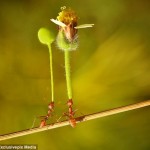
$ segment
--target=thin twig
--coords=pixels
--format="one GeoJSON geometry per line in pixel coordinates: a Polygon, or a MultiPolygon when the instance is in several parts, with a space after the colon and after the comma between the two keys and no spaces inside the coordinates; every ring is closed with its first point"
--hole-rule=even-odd
{"type": "MultiPolygon", "coordinates": [[[[123,112],[132,110],[148,106],[150,106],[150,100],[148,100],[146,101],[141,102],[134,104],[133,104],[126,106],[121,107],[112,109],[111,110],[107,110],[102,112],[99,112],[87,115],[82,116],[75,118],[78,124],[79,123],[85,121],[86,121],[99,118],[115,114],[123,112]]],[[[67,120],[65,121],[60,122],[47,125],[41,128],[38,127],[30,129],[20,131],[7,134],[1,135],[0,136],[0,141],[13,138],[26,135],[47,130],[61,127],[69,125],[69,121],[67,120]]]]}

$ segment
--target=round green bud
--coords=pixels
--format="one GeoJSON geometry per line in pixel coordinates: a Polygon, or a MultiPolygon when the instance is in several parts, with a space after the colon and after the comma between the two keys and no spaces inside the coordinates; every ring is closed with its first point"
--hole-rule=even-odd
{"type": "Polygon", "coordinates": [[[40,28],[38,32],[38,37],[39,41],[43,44],[49,45],[50,44],[55,40],[54,36],[48,29],[44,28],[40,28]]]}

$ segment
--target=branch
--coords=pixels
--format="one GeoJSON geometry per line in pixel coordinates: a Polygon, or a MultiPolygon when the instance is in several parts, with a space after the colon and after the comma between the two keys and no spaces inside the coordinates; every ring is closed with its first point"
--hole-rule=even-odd
{"type": "MultiPolygon", "coordinates": [[[[83,122],[86,121],[95,119],[103,117],[108,116],[119,113],[128,111],[144,107],[149,106],[150,106],[150,100],[146,100],[148,101],[141,102],[134,104],[132,104],[130,105],[117,108],[116,108],[109,110],[104,111],[91,114],[82,116],[75,118],[77,123],[83,122]]],[[[55,123],[47,125],[41,128],[37,127],[36,128],[28,129],[16,132],[6,134],[2,135],[0,135],[0,141],[13,138],[26,135],[31,134],[38,132],[39,132],[52,129],[61,127],[65,126],[70,125],[69,121],[67,120],[64,121],[55,123]]]]}

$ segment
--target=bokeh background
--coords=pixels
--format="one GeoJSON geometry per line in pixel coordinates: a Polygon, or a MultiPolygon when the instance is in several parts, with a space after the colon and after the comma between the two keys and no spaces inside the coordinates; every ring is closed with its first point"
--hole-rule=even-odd
{"type": "MultiPolygon", "coordinates": [[[[57,16],[61,6],[70,6],[76,11],[79,17],[79,24],[90,23],[95,23],[94,28],[82,29],[78,32],[80,41],[78,50],[71,53],[71,67],[73,90],[74,107],[78,109],[75,116],[91,113],[146,100],[150,98],[150,0],[88,0],[84,1],[78,0],[74,1],[56,0],[45,0],[41,1],[31,0],[6,0],[0,2],[0,134],[23,130],[31,127],[35,117],[47,114],[47,104],[49,103],[51,95],[50,90],[49,59],[48,49],[38,41],[37,34],[38,30],[42,27],[47,27],[56,37],[58,30],[57,26],[48,20],[57,16]]],[[[0,144],[38,144],[39,150],[77,150],[81,149],[92,150],[128,150],[150,150],[150,109],[148,107],[107,117],[78,124],[75,130],[69,126],[22,137],[0,142],[0,144]]],[[[55,88],[55,95],[56,111],[51,121],[55,121],[61,114],[67,110],[66,104],[67,98],[64,68],[64,63],[63,52],[57,49],[56,43],[52,44],[53,53],[55,88]]],[[[35,127],[39,125],[41,119],[36,119],[35,127]]]]}

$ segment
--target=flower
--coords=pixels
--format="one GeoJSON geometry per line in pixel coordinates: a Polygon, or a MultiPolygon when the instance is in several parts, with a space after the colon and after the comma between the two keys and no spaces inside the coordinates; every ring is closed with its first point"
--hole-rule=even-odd
{"type": "Polygon", "coordinates": [[[72,47],[72,50],[77,48],[77,44],[76,44],[78,40],[78,36],[77,33],[78,29],[83,28],[93,27],[94,24],[85,24],[77,26],[78,20],[77,13],[76,15],[75,11],[70,8],[66,8],[65,6],[61,8],[62,10],[57,17],[56,21],[55,19],[50,19],[51,21],[59,26],[59,32],[57,38],[58,36],[57,40],[57,44],[60,49],[64,49],[59,46],[59,45],[63,45],[60,43],[62,43],[62,42],[58,43],[60,39],[60,41],[62,41],[62,37],[64,38],[63,40],[63,44],[64,44],[65,41],[68,45],[70,50],[72,47]],[[73,45],[74,43],[74,47],[73,45]]]}

